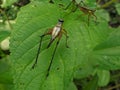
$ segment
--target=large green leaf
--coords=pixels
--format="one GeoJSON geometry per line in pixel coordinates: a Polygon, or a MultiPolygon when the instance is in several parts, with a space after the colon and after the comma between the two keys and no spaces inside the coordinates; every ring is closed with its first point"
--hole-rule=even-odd
{"type": "Polygon", "coordinates": [[[120,30],[118,29],[119,30],[114,31],[107,40],[100,44],[101,45],[96,46],[94,50],[96,54],[110,55],[120,55],[120,30]]]}
{"type": "Polygon", "coordinates": [[[1,59],[0,64],[0,83],[3,84],[13,84],[13,80],[11,70],[10,63],[9,59],[4,58],[6,59],[1,59]]]}
{"type": "MultiPolygon", "coordinates": [[[[15,71],[15,77],[14,75],[15,83],[15,88],[18,90],[24,89],[29,90],[34,90],[32,89],[38,90],[38,89],[42,90],[46,89],[48,90],[48,88],[52,90],[55,89],[57,90],[65,88],[64,85],[64,84],[68,85],[68,83],[71,79],[71,76],[73,71],[73,67],[69,68],[68,65],[73,64],[72,58],[70,58],[68,54],[63,56],[56,52],[56,58],[55,56],[53,63],[55,62],[54,66],[52,68],[54,67],[54,69],[51,69],[51,71],[50,75],[47,79],[45,78],[48,66],[49,66],[49,61],[51,58],[52,53],[54,46],[47,50],[42,51],[40,56],[38,64],[34,70],[31,70],[32,65],[35,59],[38,47],[40,37],[38,37],[46,31],[46,29],[53,27],[57,22],[60,17],[60,12],[58,8],[57,7],[47,3],[43,3],[35,2],[30,5],[25,7],[26,8],[22,8],[22,10],[19,14],[17,20],[17,24],[15,25],[15,29],[13,33],[12,32],[11,46],[11,50],[12,54],[11,55],[11,59],[13,62],[13,67],[15,71]],[[71,64],[69,64],[60,57],[67,58],[67,56],[71,64]],[[60,70],[56,70],[59,66],[60,70]],[[65,69],[63,64],[68,64],[66,65],[65,65],[65,69]],[[65,72],[66,70],[67,72],[67,73],[65,72]],[[46,85],[47,83],[47,87],[46,85]]],[[[67,50],[64,46],[62,47],[61,47],[56,51],[58,52],[62,49],[63,50],[67,50]]],[[[48,41],[45,40],[43,44],[43,49],[44,47],[48,41]]],[[[61,46],[62,44],[58,45],[61,46]]],[[[67,52],[71,50],[67,49],[69,50],[67,52]]]]}
{"type": "Polygon", "coordinates": [[[12,65],[13,69],[14,77],[15,90],[47,90],[67,90],[68,87],[71,82],[74,75],[74,72],[79,69],[82,75],[76,78],[80,78],[88,72],[86,76],[87,76],[93,73],[95,65],[96,67],[98,63],[92,52],[94,47],[106,39],[111,31],[108,27],[104,20],[100,17],[101,15],[98,14],[98,21],[101,22],[97,25],[95,25],[92,18],[91,18],[89,27],[87,24],[87,15],[82,16],[79,10],[78,10],[74,13],[69,14],[69,13],[64,10],[60,9],[57,4],[51,4],[47,2],[43,2],[33,1],[28,5],[22,8],[21,9],[16,20],[16,24],[14,25],[14,29],[12,32],[10,44],[11,56],[12,65]],[[49,49],[45,49],[49,41],[48,37],[44,38],[43,41],[42,48],[41,52],[39,56],[38,63],[35,68],[35,69],[31,70],[31,68],[35,60],[39,43],[40,37],[47,29],[52,28],[55,26],[58,21],[59,18],[63,18],[63,16],[65,21],[63,27],[68,32],[69,38],[68,42],[69,44],[69,48],[65,48],[65,37],[63,36],[57,49],[52,65],[49,76],[46,78],[47,69],[48,69],[52,54],[55,47],[55,41],[49,49]],[[80,16],[79,18],[77,17],[80,16]],[[90,68],[91,70],[88,69],[90,68]]]}
{"type": "Polygon", "coordinates": [[[97,70],[98,80],[98,84],[100,87],[104,87],[105,86],[109,83],[110,79],[110,72],[106,70],[97,70]]]}
{"type": "Polygon", "coordinates": [[[95,56],[93,56],[95,60],[96,59],[99,63],[102,63],[97,66],[100,66],[100,68],[109,69],[107,70],[114,69],[119,69],[120,67],[120,62],[119,64],[120,60],[120,47],[119,49],[120,45],[120,39],[119,41],[120,36],[120,32],[119,29],[117,29],[112,33],[111,33],[109,37],[103,42],[99,44],[94,48],[94,52],[93,52],[95,56]]]}

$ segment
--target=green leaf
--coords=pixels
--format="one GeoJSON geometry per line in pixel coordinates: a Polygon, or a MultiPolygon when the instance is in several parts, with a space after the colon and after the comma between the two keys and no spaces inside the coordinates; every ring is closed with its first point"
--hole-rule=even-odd
{"type": "MultiPolygon", "coordinates": [[[[51,4],[47,2],[43,2],[33,1],[28,5],[24,6],[20,11],[18,15],[16,20],[16,24],[14,26],[14,30],[12,31],[10,43],[11,57],[12,65],[14,76],[14,80],[15,90],[24,90],[22,89],[29,90],[67,90],[74,76],[74,72],[80,68],[85,69],[80,71],[85,75],[87,71],[88,72],[86,76],[90,75],[94,72],[94,67],[98,61],[92,57],[92,52],[94,47],[106,39],[111,32],[108,27],[107,23],[100,17],[98,17],[98,19],[100,23],[97,25],[93,22],[93,18],[91,16],[90,20],[90,24],[88,27],[87,23],[88,17],[87,15],[82,16],[79,10],[78,10],[74,13],[70,13],[60,8],[55,4],[51,4]],[[51,68],[49,72],[49,75],[46,79],[47,68],[48,70],[49,65],[55,45],[56,41],[55,41],[49,49],[46,49],[47,44],[49,43],[49,39],[47,39],[51,37],[45,37],[43,40],[41,52],[39,55],[38,62],[35,68],[36,69],[31,70],[31,68],[35,60],[39,43],[40,37],[44,32],[50,28],[53,28],[61,17],[65,20],[63,27],[68,33],[69,37],[68,43],[70,48],[66,48],[65,45],[66,41],[64,36],[62,37],[59,45],[55,54],[51,68]]],[[[102,15],[97,15],[100,16],[102,15]]]]}
{"type": "Polygon", "coordinates": [[[94,70],[94,69],[90,63],[86,62],[87,63],[83,65],[85,66],[77,69],[79,70],[76,70],[74,74],[74,78],[79,79],[85,78],[92,74],[94,70]]]}
{"type": "Polygon", "coordinates": [[[68,85],[70,86],[66,89],[69,90],[77,90],[77,89],[74,83],[72,82],[68,85]]]}
{"type": "Polygon", "coordinates": [[[0,31],[0,42],[9,36],[10,36],[10,32],[8,31],[0,31]]]}
{"type": "Polygon", "coordinates": [[[98,84],[98,77],[96,76],[86,84],[83,88],[83,90],[97,90],[98,84]]]}
{"type": "Polygon", "coordinates": [[[96,46],[94,50],[95,54],[106,55],[120,55],[120,30],[117,30],[115,31],[111,34],[107,40],[100,44],[96,46]]]}
{"type": "Polygon", "coordinates": [[[0,90],[13,90],[13,85],[11,84],[0,84],[0,90]]]}
{"type": "Polygon", "coordinates": [[[2,59],[1,58],[0,65],[0,83],[5,84],[12,84],[13,82],[12,74],[10,65],[8,61],[9,60],[4,59],[6,60],[2,59]]]}
{"type": "Polygon", "coordinates": [[[110,79],[110,72],[106,70],[99,70],[101,69],[97,70],[98,80],[98,85],[101,87],[105,86],[109,83],[110,79]]]}
{"type": "MultiPolygon", "coordinates": [[[[63,61],[61,58],[62,56],[57,53],[56,54],[57,57],[54,58],[55,61],[53,61],[54,65],[51,70],[50,72],[50,76],[46,79],[45,76],[46,78],[47,69],[49,65],[49,61],[51,58],[52,53],[54,46],[47,50],[43,49],[41,54],[37,65],[35,69],[31,70],[31,68],[36,57],[36,55],[38,47],[40,37],[39,36],[43,34],[47,29],[53,27],[57,22],[60,17],[60,12],[58,8],[52,4],[46,3],[34,2],[36,3],[31,3],[31,4],[21,9],[23,10],[19,13],[17,20],[17,23],[14,28],[15,28],[14,32],[12,32],[11,43],[11,53],[12,51],[11,58],[12,62],[13,60],[13,65],[14,75],[15,89],[19,90],[23,89],[30,90],[36,89],[35,90],[49,89],[50,90],[56,89],[59,90],[68,87],[62,87],[64,86],[63,82],[65,82],[66,86],[71,79],[72,71],[73,71],[72,68],[74,67],[66,67],[71,64],[72,64],[73,61],[70,60],[73,60],[69,58],[70,64],[67,63],[68,59],[67,61],[63,61]],[[64,69],[64,64],[69,64],[65,67],[64,69]],[[57,70],[57,68],[60,68],[60,70],[57,70]],[[65,70],[66,72],[63,71],[65,70]],[[34,88],[33,86],[34,84],[34,88]]],[[[67,50],[65,47],[61,48],[58,49],[57,52],[62,49],[67,50]]],[[[48,41],[45,40],[43,44],[44,44],[43,47],[44,49],[44,46],[48,41]]],[[[63,57],[69,57],[69,55],[65,56],[63,57]]],[[[67,52],[70,51],[69,48],[67,52]]]]}
{"type": "Polygon", "coordinates": [[[113,70],[120,69],[120,62],[119,64],[120,60],[120,55],[119,57],[120,53],[120,47],[119,49],[120,45],[120,39],[119,41],[120,36],[120,33],[119,28],[117,29],[112,29],[114,30],[113,33],[111,33],[109,37],[103,42],[97,45],[93,50],[93,55],[94,53],[93,58],[96,59],[98,62],[97,67],[104,69],[111,70],[113,70]]]}
{"type": "Polygon", "coordinates": [[[116,8],[119,14],[120,14],[120,3],[116,3],[116,8]]]}

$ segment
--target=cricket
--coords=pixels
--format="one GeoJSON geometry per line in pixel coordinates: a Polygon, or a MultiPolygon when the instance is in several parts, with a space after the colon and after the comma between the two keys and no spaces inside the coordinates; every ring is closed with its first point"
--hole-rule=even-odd
{"type": "Polygon", "coordinates": [[[69,8],[72,4],[76,6],[76,8],[71,12],[75,12],[78,7],[80,10],[81,11],[86,15],[88,15],[88,25],[89,27],[90,18],[92,15],[95,19],[95,23],[97,20],[97,16],[94,14],[96,10],[90,9],[89,8],[85,6],[84,2],[82,0],[78,5],[77,2],[74,0],[72,0],[65,9],[65,10],[69,8]],[[84,4],[84,6],[80,5],[83,4],[84,4]]]}
{"type": "Polygon", "coordinates": [[[49,42],[47,46],[47,50],[49,48],[54,41],[54,40],[58,39],[57,40],[54,51],[53,52],[51,60],[48,68],[48,72],[47,77],[48,75],[52,64],[55,54],[55,53],[59,43],[62,36],[64,34],[66,38],[66,46],[68,49],[67,39],[68,41],[68,36],[66,31],[64,30],[66,29],[63,29],[62,25],[63,27],[63,22],[65,22],[61,19],[59,19],[57,25],[51,29],[50,28],[47,32],[40,36],[41,39],[40,40],[39,46],[37,54],[36,59],[32,67],[33,70],[34,68],[37,63],[41,48],[43,38],[48,35],[52,36],[51,37],[49,42]]]}

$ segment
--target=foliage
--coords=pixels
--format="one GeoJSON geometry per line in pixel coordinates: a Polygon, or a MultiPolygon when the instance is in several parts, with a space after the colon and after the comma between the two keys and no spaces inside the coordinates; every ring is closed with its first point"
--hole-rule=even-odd
{"type": "Polygon", "coordinates": [[[1,29],[0,34],[0,42],[10,35],[10,32],[8,31],[3,31],[5,30],[2,31],[1,29]]]}
{"type": "MultiPolygon", "coordinates": [[[[64,9],[68,4],[71,0],[60,1],[56,0],[54,4],[49,3],[48,0],[32,0],[29,4],[21,8],[20,9],[15,20],[16,24],[13,24],[13,30],[11,31],[10,50],[11,51],[10,58],[10,65],[11,67],[9,71],[10,76],[7,83],[12,84],[13,81],[13,86],[11,90],[66,90],[70,88],[74,88],[71,90],[77,90],[73,82],[73,79],[80,79],[80,80],[85,78],[92,77],[92,80],[83,84],[83,90],[97,90],[97,87],[105,86],[109,83],[110,77],[110,70],[116,70],[120,69],[120,33],[119,29],[113,29],[107,25],[107,21],[109,18],[107,14],[102,10],[96,11],[97,20],[98,24],[94,23],[94,18],[90,17],[90,25],[87,24],[88,16],[83,14],[78,8],[74,13],[69,11],[71,9],[65,10],[64,9]],[[65,48],[65,37],[63,36],[58,47],[53,61],[52,66],[49,72],[49,75],[46,79],[47,68],[48,70],[50,60],[51,60],[52,53],[55,47],[55,41],[49,49],[45,49],[49,41],[49,37],[45,37],[42,44],[42,49],[36,66],[33,70],[31,68],[35,60],[39,43],[40,37],[46,30],[55,26],[57,22],[60,18],[64,19],[64,23],[63,27],[67,32],[69,36],[68,44],[69,42],[69,48],[65,48]],[[63,4],[63,6],[60,6],[59,3],[63,4]]],[[[86,3],[93,2],[95,1],[89,0],[91,1],[86,0],[86,3]]],[[[2,79],[0,78],[0,83],[3,83],[2,79]]],[[[6,76],[5,81],[7,77],[5,73],[2,74],[6,76]]],[[[5,34],[3,38],[9,34],[5,34]]],[[[0,77],[1,78],[1,74],[0,77]]]]}
{"type": "Polygon", "coordinates": [[[3,7],[7,7],[12,5],[14,2],[19,1],[17,0],[0,0],[3,2],[1,6],[3,7]]]}

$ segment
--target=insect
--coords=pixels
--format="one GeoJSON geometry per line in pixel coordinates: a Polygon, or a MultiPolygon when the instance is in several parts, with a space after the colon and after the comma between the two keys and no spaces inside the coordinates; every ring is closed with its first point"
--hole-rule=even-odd
{"type": "Polygon", "coordinates": [[[73,2],[70,2],[68,6],[67,6],[65,10],[68,8],[70,8],[68,7],[72,5],[70,4],[73,4],[77,7],[73,10],[71,11],[74,12],[75,12],[78,7],[80,10],[81,11],[85,14],[88,15],[88,26],[89,24],[90,18],[92,15],[95,19],[96,22],[97,20],[97,18],[95,14],[94,14],[96,10],[89,9],[89,8],[81,5],[82,2],[84,5],[85,5],[82,0],[78,5],[77,2],[74,0],[71,1],[73,2]]]}
{"type": "Polygon", "coordinates": [[[48,36],[46,35],[51,35],[51,38],[49,44],[48,42],[47,48],[49,48],[56,38],[57,39],[58,39],[54,50],[52,56],[48,69],[48,73],[47,76],[48,76],[51,65],[54,58],[55,54],[57,48],[61,38],[63,34],[66,36],[66,47],[68,48],[67,42],[68,38],[67,31],[66,33],[65,29],[62,28],[63,22],[65,22],[61,19],[59,19],[57,25],[53,28],[48,30],[47,32],[40,36],[41,37],[38,50],[37,54],[36,59],[32,67],[32,70],[34,68],[37,63],[40,52],[42,41],[43,37],[48,36]]]}
{"type": "Polygon", "coordinates": [[[78,6],[81,11],[85,14],[88,15],[88,26],[89,24],[90,18],[92,15],[95,19],[95,23],[97,20],[97,18],[95,14],[94,14],[96,10],[90,9],[86,7],[84,7],[79,4],[78,6]]]}

